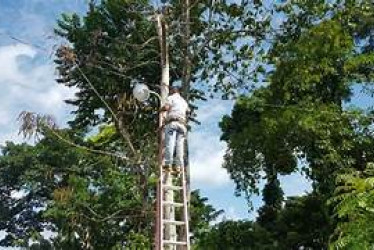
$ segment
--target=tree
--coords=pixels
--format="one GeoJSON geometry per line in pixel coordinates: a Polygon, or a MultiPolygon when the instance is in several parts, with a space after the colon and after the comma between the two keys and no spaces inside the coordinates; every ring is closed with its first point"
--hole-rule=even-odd
{"type": "MultiPolygon", "coordinates": [[[[52,240],[55,247],[74,249],[110,249],[124,245],[141,243],[147,245],[150,241],[138,242],[133,238],[136,234],[147,235],[150,225],[150,214],[143,205],[143,193],[137,177],[130,173],[124,164],[116,159],[105,156],[98,156],[80,149],[73,148],[52,134],[45,133],[44,138],[34,146],[24,145],[16,145],[9,142],[3,150],[3,155],[0,159],[0,166],[3,195],[1,202],[2,219],[1,229],[5,229],[8,234],[1,243],[5,246],[22,246],[27,247],[29,238],[42,242],[43,238],[40,233],[44,230],[48,230],[58,235],[52,240]],[[21,198],[14,195],[15,192],[21,192],[21,198]]],[[[64,135],[77,142],[83,144],[82,139],[67,130],[64,135]]]]}
{"type": "MultiPolygon", "coordinates": [[[[279,174],[290,174],[296,170],[299,160],[306,162],[302,167],[314,184],[314,192],[323,202],[331,196],[336,186],[333,180],[342,171],[355,170],[364,171],[368,162],[373,162],[372,121],[364,111],[346,109],[345,105],[352,96],[352,88],[356,83],[371,82],[373,65],[373,22],[371,17],[372,5],[365,1],[290,1],[284,4],[255,1],[242,1],[242,5],[229,1],[201,1],[194,3],[169,1],[163,10],[172,31],[169,40],[173,53],[171,60],[171,82],[183,81],[185,93],[191,100],[204,98],[205,94],[220,92],[226,98],[250,91],[252,86],[259,81],[263,83],[250,95],[239,98],[230,117],[225,117],[221,124],[223,132],[222,139],[228,143],[225,166],[236,183],[238,194],[243,191],[249,200],[253,193],[259,193],[258,182],[264,176],[267,182],[263,191],[265,205],[260,212],[259,224],[223,223],[224,231],[218,226],[210,236],[219,242],[215,235],[225,231],[233,232],[225,239],[228,247],[241,247],[248,242],[241,236],[237,243],[235,234],[249,228],[274,237],[279,222],[285,216],[282,209],[283,195],[278,178],[279,174]],[[271,17],[274,13],[285,16],[283,22],[274,28],[271,17]],[[190,82],[203,82],[202,86],[190,86],[190,82]],[[359,45],[367,39],[367,44],[359,45]]],[[[78,89],[75,99],[66,101],[76,107],[74,119],[70,123],[72,130],[63,131],[44,127],[40,132],[46,137],[34,146],[9,144],[4,150],[1,166],[1,203],[2,219],[0,226],[10,232],[2,244],[25,246],[30,238],[39,238],[41,230],[47,227],[58,232],[55,244],[62,247],[77,248],[114,248],[131,243],[149,247],[147,219],[139,219],[130,211],[129,207],[144,208],[144,199],[149,206],[154,198],[151,182],[156,159],[157,98],[150,99],[149,103],[139,104],[131,96],[132,85],[138,81],[146,82],[153,90],[157,90],[160,72],[160,56],[155,27],[150,17],[157,12],[148,0],[105,0],[96,5],[92,2],[86,17],[64,14],[58,22],[57,34],[66,39],[67,44],[57,49],[56,62],[60,77],[57,82],[78,89]],[[86,133],[97,127],[102,127],[98,134],[88,140],[86,133]],[[21,191],[26,192],[19,200],[13,195],[21,191]],[[125,224],[119,223],[117,214],[121,219],[131,217],[125,224]],[[128,199],[118,198],[122,191],[128,199]]],[[[197,208],[197,216],[203,219],[202,228],[216,212],[204,205],[201,213],[197,208]]],[[[270,238],[258,240],[266,249],[279,246],[267,245],[270,238]]],[[[259,235],[246,232],[242,234],[256,240],[259,235]]],[[[325,239],[327,231],[313,239],[325,239]]],[[[309,240],[299,238],[303,245],[309,245],[309,240]]],[[[290,246],[297,246],[299,242],[291,241],[290,246]]],[[[197,199],[198,204],[205,201],[197,199]]]]}
{"type": "MultiPolygon", "coordinates": [[[[126,220],[124,227],[117,223],[117,217],[137,217],[126,209],[148,199],[144,210],[151,206],[154,197],[152,184],[148,186],[149,177],[154,173],[156,158],[157,98],[152,99],[146,104],[137,103],[130,95],[135,82],[146,82],[152,90],[157,90],[160,76],[160,57],[155,26],[151,17],[157,12],[149,1],[139,1],[107,0],[95,5],[91,0],[87,15],[82,18],[75,14],[69,15],[63,13],[55,32],[67,42],[56,51],[56,62],[60,78],[56,81],[69,87],[75,87],[77,91],[75,98],[66,102],[76,107],[74,119],[69,123],[72,130],[62,131],[49,124],[39,124],[45,117],[28,113],[23,114],[24,122],[22,129],[27,132],[39,132],[42,139],[35,147],[24,145],[19,149],[18,145],[9,146],[9,151],[14,146],[14,150],[26,150],[30,155],[16,154],[24,162],[17,162],[13,156],[4,155],[3,160],[2,178],[5,180],[15,163],[15,180],[2,186],[5,197],[2,201],[2,210],[7,211],[6,223],[1,224],[9,233],[3,244],[26,246],[30,238],[40,238],[40,231],[47,227],[58,233],[55,244],[60,247],[79,248],[98,248],[123,246],[148,234],[149,221],[142,219],[126,220]],[[27,193],[19,202],[11,195],[11,191],[27,193]],[[125,200],[121,200],[117,195],[125,189],[131,193],[125,200]],[[91,138],[87,138],[87,133],[98,127],[100,132],[91,138]],[[38,152],[43,149],[49,155],[49,159],[39,158],[38,152]],[[63,152],[73,145],[69,158],[65,160],[63,152]],[[116,227],[111,233],[106,227],[114,223],[116,227]],[[24,209],[28,219],[24,219],[20,214],[24,209]],[[13,203],[19,204],[19,210],[13,209],[13,203]],[[93,163],[98,162],[104,165],[100,168],[93,163]],[[35,164],[44,166],[35,170],[35,164]],[[127,233],[127,238],[122,236],[124,229],[127,233]],[[35,199],[35,203],[26,203],[31,199],[35,199]],[[41,188],[41,194],[33,192],[41,188]],[[27,162],[28,157],[36,162],[27,162]],[[134,184],[139,188],[129,188],[134,184]],[[54,151],[58,144],[62,146],[54,151]],[[92,157],[91,153],[99,154],[92,157]],[[134,176],[134,172],[141,175],[134,176]]],[[[173,49],[171,81],[175,82],[184,79],[184,84],[188,85],[191,77],[199,68],[197,57],[201,58],[205,53],[188,56],[189,62],[184,70],[179,66],[193,46],[192,39],[200,42],[205,26],[204,20],[200,20],[207,8],[205,1],[197,5],[181,4],[177,1],[170,1],[172,11],[164,9],[167,20],[176,20],[176,25],[170,25],[173,30],[178,31],[180,25],[190,17],[195,19],[191,29],[184,34],[183,48],[180,48],[181,36],[176,32],[170,38],[170,44],[173,49]],[[180,12],[185,16],[184,20],[179,19],[180,12]]],[[[202,93],[191,86],[184,86],[190,99],[201,98],[202,93]]]]}
{"type": "Polygon", "coordinates": [[[257,224],[249,221],[224,221],[213,226],[211,230],[201,235],[197,242],[196,249],[217,250],[225,249],[229,250],[252,249],[261,250],[272,249],[276,249],[273,243],[270,233],[257,224]]]}
{"type": "Polygon", "coordinates": [[[278,219],[275,224],[276,224],[275,230],[271,231],[275,240],[279,243],[279,249],[326,249],[333,226],[330,219],[329,210],[326,206],[323,197],[315,193],[310,194],[299,197],[290,197],[285,201],[284,208],[280,211],[278,219]]]}
{"type": "Polygon", "coordinates": [[[70,87],[77,87],[78,91],[75,100],[68,100],[67,102],[77,107],[74,120],[70,122],[73,128],[86,129],[96,125],[113,123],[116,129],[112,138],[128,157],[139,158],[139,148],[149,158],[155,150],[156,143],[157,105],[157,99],[151,99],[152,105],[140,107],[133,98],[131,92],[134,82],[141,81],[147,82],[150,87],[154,89],[158,82],[160,73],[158,49],[156,31],[153,24],[143,14],[149,7],[146,1],[128,1],[112,0],[103,2],[98,6],[93,7],[83,20],[77,15],[63,15],[62,19],[58,21],[58,26],[56,33],[69,41],[75,48],[63,46],[57,50],[57,68],[61,76],[58,81],[70,87]],[[104,110],[103,114],[99,115],[99,110],[104,110]],[[140,108],[141,112],[137,112],[140,108]]]}
{"type": "MultiPolygon", "coordinates": [[[[346,136],[350,137],[353,130],[349,120],[355,115],[342,112],[342,104],[352,96],[351,89],[354,83],[352,76],[361,79],[360,68],[364,65],[370,65],[371,55],[365,53],[361,54],[354,52],[353,37],[335,20],[323,22],[301,35],[299,39],[275,47],[272,54],[278,61],[276,70],[270,74],[270,84],[254,92],[252,96],[239,99],[231,117],[224,118],[221,124],[224,133],[222,139],[233,144],[227,154],[226,167],[231,168],[245,169],[251,166],[254,179],[247,175],[233,174],[234,179],[240,182],[243,177],[243,182],[238,184],[239,189],[257,191],[254,186],[262,165],[276,165],[276,170],[281,173],[288,173],[296,167],[295,151],[303,152],[306,157],[313,157],[313,147],[322,150],[329,150],[327,144],[324,149],[317,145],[312,146],[313,140],[321,140],[328,144],[327,140],[336,140],[329,142],[336,145],[347,145],[337,138],[333,139],[333,135],[326,138],[325,132],[342,125],[337,133],[347,132],[346,136]],[[329,119],[329,122],[323,121],[325,127],[318,128],[320,119],[329,119]],[[245,159],[237,159],[236,155],[246,155],[245,159]],[[335,116],[339,117],[339,122],[335,121],[330,117],[335,116]],[[237,138],[249,138],[241,141],[237,138]],[[349,129],[344,131],[343,127],[349,129]],[[306,137],[310,135],[310,140],[306,137]],[[306,145],[301,145],[304,141],[306,145]]],[[[324,173],[319,178],[322,183],[324,173]]],[[[330,161],[336,156],[332,155],[330,161]]]]}
{"type": "Polygon", "coordinates": [[[337,187],[335,191],[335,196],[330,199],[330,204],[334,206],[335,216],[339,219],[339,223],[335,230],[330,247],[330,249],[371,249],[374,245],[374,234],[373,219],[374,199],[373,192],[374,188],[373,167],[373,163],[368,163],[368,168],[364,171],[355,171],[351,173],[343,174],[337,177],[337,187]]]}
{"type": "Polygon", "coordinates": [[[288,250],[289,249],[325,249],[328,243],[332,226],[329,222],[329,215],[323,199],[317,194],[310,194],[300,197],[289,197],[282,208],[278,210],[277,216],[272,223],[270,228],[268,223],[263,228],[261,218],[256,221],[223,221],[213,226],[198,237],[195,249],[276,249],[288,250]]]}
{"type": "Polygon", "coordinates": [[[207,204],[209,198],[201,197],[199,190],[195,190],[191,192],[190,205],[190,224],[193,240],[200,238],[202,234],[203,234],[210,229],[210,223],[213,223],[218,217],[220,215],[225,211],[221,210],[217,210],[211,205],[207,204]]]}
{"type": "MultiPolygon", "coordinates": [[[[148,201],[144,201],[144,187],[148,193],[153,191],[151,178],[147,188],[143,186],[142,180],[131,171],[124,162],[112,157],[98,155],[79,148],[75,148],[61,140],[52,133],[45,132],[43,139],[34,146],[24,144],[18,145],[9,142],[3,149],[3,155],[0,159],[1,201],[0,205],[1,217],[0,229],[5,230],[8,234],[0,244],[4,246],[21,246],[28,247],[28,241],[31,239],[37,242],[31,247],[36,248],[50,244],[59,249],[121,249],[125,247],[134,247],[138,249],[150,249],[151,230],[153,215],[148,201]],[[54,235],[49,241],[44,239],[41,234],[45,229],[54,235]],[[18,192],[22,192],[17,196],[13,194],[18,192]]],[[[191,193],[191,231],[196,236],[208,229],[210,224],[223,211],[217,211],[210,205],[206,204],[207,199],[200,196],[198,190],[191,193]]],[[[82,138],[70,131],[58,131],[66,137],[84,146],[82,138]]]]}
{"type": "MultiPolygon", "coordinates": [[[[270,83],[254,91],[251,95],[239,98],[230,116],[224,117],[220,125],[223,132],[222,139],[228,143],[229,148],[225,157],[225,166],[236,183],[238,193],[244,192],[248,200],[253,193],[259,193],[258,184],[263,175],[268,182],[263,191],[265,205],[260,211],[259,223],[263,223],[264,218],[278,218],[282,212],[271,207],[271,202],[282,199],[282,192],[277,192],[276,176],[280,174],[289,174],[296,170],[298,163],[305,163],[300,166],[312,181],[315,192],[323,203],[332,196],[336,186],[333,180],[341,173],[352,169],[363,171],[372,158],[371,147],[373,142],[370,116],[366,110],[347,108],[347,104],[353,96],[352,89],[360,83],[371,83],[372,77],[368,69],[373,69],[372,53],[367,45],[361,47],[358,42],[364,37],[370,37],[369,33],[358,32],[363,26],[357,23],[359,12],[366,16],[367,4],[347,2],[339,7],[335,7],[327,16],[327,3],[322,1],[315,5],[304,2],[289,6],[306,10],[290,14],[284,25],[290,29],[276,36],[267,56],[270,70],[266,72],[270,83]],[[268,192],[270,184],[274,192],[268,192]]],[[[322,246],[327,247],[327,239],[332,229],[328,227],[324,235],[320,237],[322,246]]],[[[370,20],[364,30],[372,30],[370,20]]],[[[327,226],[335,224],[325,217],[327,226]]],[[[273,226],[272,233],[277,232],[277,228],[273,226]]],[[[326,207],[321,211],[329,211],[326,207]]],[[[300,244],[304,241],[299,238],[300,244]]]]}

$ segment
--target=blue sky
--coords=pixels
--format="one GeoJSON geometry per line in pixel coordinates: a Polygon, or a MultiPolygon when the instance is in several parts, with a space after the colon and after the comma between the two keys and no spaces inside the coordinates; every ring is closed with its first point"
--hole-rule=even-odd
{"type": "MultiPolygon", "coordinates": [[[[88,0],[0,0],[0,85],[2,90],[0,94],[0,144],[3,145],[6,140],[21,142],[22,138],[18,137],[18,125],[16,121],[17,116],[22,110],[35,111],[40,113],[51,114],[56,117],[59,124],[63,125],[70,116],[71,108],[62,101],[74,96],[74,90],[59,85],[55,82],[56,74],[53,63],[52,57],[54,45],[59,43],[53,35],[53,30],[57,18],[63,12],[72,12],[85,13],[88,0]],[[48,51],[42,51],[35,48],[10,39],[7,35],[12,35],[24,40],[46,47],[48,51]]],[[[243,197],[234,197],[235,186],[225,170],[221,167],[226,146],[223,142],[219,141],[220,133],[218,123],[222,115],[230,113],[233,103],[232,101],[210,100],[204,103],[199,103],[198,119],[203,123],[199,126],[194,126],[189,136],[191,157],[192,189],[200,189],[203,196],[208,197],[211,204],[218,209],[225,209],[225,218],[236,219],[255,218],[256,212],[248,213],[248,208],[243,197]]],[[[282,185],[287,196],[301,194],[310,189],[310,184],[299,173],[282,178],[282,185]]],[[[253,197],[254,206],[258,207],[261,203],[261,197],[253,197]]]]}

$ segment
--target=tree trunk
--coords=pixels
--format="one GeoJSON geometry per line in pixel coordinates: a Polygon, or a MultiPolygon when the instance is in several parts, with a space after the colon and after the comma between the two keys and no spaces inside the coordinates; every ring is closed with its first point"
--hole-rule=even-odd
{"type": "Polygon", "coordinates": [[[184,0],[183,5],[183,13],[184,29],[182,32],[183,55],[184,57],[183,67],[182,84],[182,90],[183,94],[187,101],[189,100],[190,87],[191,75],[191,57],[189,49],[190,37],[190,0],[184,0]]]}
{"type": "MultiPolygon", "coordinates": [[[[191,55],[189,49],[191,35],[190,28],[190,0],[183,0],[183,16],[182,20],[184,21],[184,29],[182,32],[183,55],[184,57],[183,69],[182,82],[182,93],[188,103],[190,98],[189,94],[191,87],[191,55]]],[[[184,170],[186,174],[186,181],[187,199],[189,205],[190,203],[190,168],[189,163],[188,136],[186,136],[185,144],[184,147],[185,151],[184,158],[184,170]]],[[[188,238],[189,232],[185,232],[188,238]]]]}

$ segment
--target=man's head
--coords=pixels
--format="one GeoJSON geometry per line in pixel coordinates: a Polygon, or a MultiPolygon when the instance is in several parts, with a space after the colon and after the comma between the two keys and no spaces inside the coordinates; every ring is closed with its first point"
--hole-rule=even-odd
{"type": "Polygon", "coordinates": [[[180,93],[181,90],[180,87],[176,86],[171,86],[170,89],[170,94],[180,93]]]}

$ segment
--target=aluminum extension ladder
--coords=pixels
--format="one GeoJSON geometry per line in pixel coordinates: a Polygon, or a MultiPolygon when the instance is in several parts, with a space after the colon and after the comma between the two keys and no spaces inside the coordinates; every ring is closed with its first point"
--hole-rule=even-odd
{"type": "Polygon", "coordinates": [[[159,235],[161,250],[190,250],[189,223],[188,205],[186,175],[185,169],[182,169],[180,175],[176,176],[171,172],[162,168],[161,176],[159,184],[160,191],[159,195],[160,201],[159,214],[160,230],[159,235]]]}

